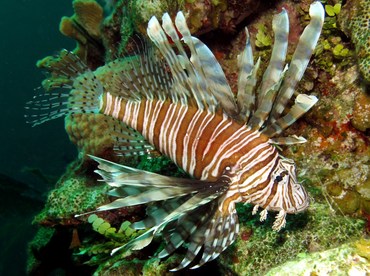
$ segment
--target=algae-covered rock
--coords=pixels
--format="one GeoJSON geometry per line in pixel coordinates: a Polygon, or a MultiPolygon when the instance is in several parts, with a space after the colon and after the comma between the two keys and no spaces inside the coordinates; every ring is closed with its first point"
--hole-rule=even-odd
{"type": "Polygon", "coordinates": [[[351,1],[346,1],[339,16],[340,25],[343,30],[351,39],[351,40],[355,46],[359,69],[365,81],[370,85],[370,2],[367,0],[353,0],[351,1]]]}
{"type": "MultiPolygon", "coordinates": [[[[369,129],[370,129],[370,96],[368,93],[362,92],[356,96],[354,106],[353,112],[353,116],[351,120],[352,125],[357,129],[364,132],[369,129]]],[[[370,71],[370,67],[369,65],[369,69],[370,71]]]]}
{"type": "Polygon", "coordinates": [[[320,252],[309,254],[304,254],[299,257],[298,260],[288,262],[273,269],[266,273],[267,276],[285,276],[292,275],[293,270],[295,275],[299,276],[308,275],[368,275],[370,272],[370,264],[369,255],[365,252],[369,249],[369,241],[363,240],[359,240],[361,241],[345,244],[336,248],[335,248],[320,252]],[[361,243],[368,244],[363,246],[361,243]]]}
{"type": "MultiPolygon", "coordinates": [[[[319,252],[338,247],[345,243],[357,238],[361,237],[364,224],[362,220],[348,218],[336,215],[327,203],[312,203],[307,213],[301,214],[288,218],[286,229],[276,232],[269,228],[269,225],[258,225],[248,213],[252,211],[247,208],[238,209],[239,216],[241,223],[240,236],[236,242],[220,256],[220,264],[225,274],[238,275],[262,275],[274,267],[287,262],[314,252],[319,252]]],[[[333,257],[330,259],[335,263],[337,259],[333,257]]],[[[340,257],[337,262],[341,262],[340,257]]]]}
{"type": "Polygon", "coordinates": [[[38,215],[36,219],[39,223],[48,225],[49,224],[53,225],[61,223],[62,224],[78,224],[78,220],[73,217],[77,214],[80,214],[94,209],[98,206],[107,202],[107,196],[105,195],[106,187],[103,185],[90,185],[87,183],[92,183],[92,180],[85,176],[78,176],[71,174],[67,174],[59,180],[56,188],[49,193],[45,206],[42,212],[38,215]]]}

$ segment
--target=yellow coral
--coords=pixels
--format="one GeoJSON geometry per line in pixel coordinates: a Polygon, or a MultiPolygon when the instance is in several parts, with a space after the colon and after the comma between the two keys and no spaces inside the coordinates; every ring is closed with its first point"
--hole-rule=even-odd
{"type": "Polygon", "coordinates": [[[86,34],[82,33],[81,27],[85,31],[91,36],[96,39],[100,39],[101,33],[100,28],[103,18],[103,9],[96,1],[92,0],[76,0],[73,2],[73,6],[75,13],[72,17],[63,17],[60,26],[60,31],[65,35],[76,39],[81,42],[86,43],[86,34]]]}
{"type": "Polygon", "coordinates": [[[95,56],[98,62],[95,61],[93,67],[95,68],[102,64],[103,49],[101,39],[101,25],[104,18],[103,9],[95,0],[74,0],[73,3],[75,14],[70,17],[62,17],[59,28],[61,33],[68,37],[75,39],[77,42],[77,46],[74,52],[83,60],[87,62],[91,60],[91,55],[95,56]]]}

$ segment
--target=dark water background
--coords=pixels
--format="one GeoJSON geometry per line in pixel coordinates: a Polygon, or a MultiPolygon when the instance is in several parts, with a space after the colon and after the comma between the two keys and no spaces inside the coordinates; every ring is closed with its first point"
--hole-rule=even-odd
{"type": "Polygon", "coordinates": [[[27,100],[31,99],[43,78],[42,72],[34,66],[36,61],[63,48],[74,49],[75,42],[59,33],[58,29],[60,18],[64,15],[73,15],[71,0],[30,0],[8,1],[2,0],[0,14],[0,29],[2,35],[0,45],[0,59],[1,67],[0,95],[1,123],[2,129],[0,137],[0,230],[0,275],[25,275],[27,241],[33,236],[35,230],[31,226],[32,216],[42,208],[42,203],[48,191],[52,188],[52,184],[44,181],[31,172],[30,168],[40,170],[45,175],[55,179],[64,171],[65,167],[76,155],[75,147],[70,143],[64,130],[64,122],[62,118],[34,128],[24,122],[24,105],[27,100]]]}

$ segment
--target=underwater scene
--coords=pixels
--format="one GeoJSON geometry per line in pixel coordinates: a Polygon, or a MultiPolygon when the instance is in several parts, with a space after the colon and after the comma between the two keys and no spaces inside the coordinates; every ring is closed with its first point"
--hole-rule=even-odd
{"type": "Polygon", "coordinates": [[[70,0],[66,1],[24,0],[5,3],[1,12],[4,37],[2,41],[2,124],[6,127],[2,136],[0,180],[1,224],[0,275],[203,275],[208,272],[214,275],[370,275],[370,0],[275,1],[232,0],[70,0]]]}

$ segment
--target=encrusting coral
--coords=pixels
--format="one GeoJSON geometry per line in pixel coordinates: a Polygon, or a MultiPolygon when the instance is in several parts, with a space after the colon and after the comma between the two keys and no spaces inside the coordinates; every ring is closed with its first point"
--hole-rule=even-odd
{"type": "Polygon", "coordinates": [[[339,20],[341,27],[348,37],[350,37],[352,41],[355,46],[359,69],[365,81],[370,85],[370,2],[367,0],[356,0],[352,1],[346,1],[346,3],[343,7],[339,17],[339,20]]]}
{"type": "MultiPolygon", "coordinates": [[[[309,211],[287,222],[287,230],[277,233],[258,224],[259,222],[247,215],[250,207],[238,206],[241,223],[240,237],[235,244],[221,255],[217,265],[226,273],[265,273],[275,266],[299,256],[309,262],[317,257],[314,252],[324,251],[334,258],[336,253],[345,250],[339,245],[361,237],[364,224],[361,220],[343,216],[343,214],[360,217],[370,213],[370,188],[369,97],[361,88],[353,54],[355,51],[362,76],[369,81],[369,33],[368,23],[369,13],[368,1],[348,1],[337,15],[334,11],[325,24],[332,26],[326,29],[314,57],[298,90],[317,94],[319,101],[311,112],[283,134],[307,137],[308,143],[283,149],[283,154],[296,161],[300,178],[314,199],[309,211]],[[338,26],[333,26],[337,19],[350,22],[343,29],[355,46],[345,39],[338,26]]],[[[75,51],[91,70],[96,70],[97,78],[102,81],[112,76],[119,65],[109,62],[128,53],[135,52],[141,45],[134,33],[144,34],[149,17],[168,11],[173,15],[179,8],[185,12],[191,31],[204,36],[222,66],[230,83],[237,84],[237,54],[243,49],[245,41],[244,25],[248,24],[252,43],[255,52],[262,57],[261,67],[266,67],[272,46],[267,38],[272,38],[271,23],[272,14],[282,8],[288,9],[291,19],[291,33],[290,42],[296,42],[307,20],[306,15],[310,1],[282,1],[271,7],[259,1],[149,1],[113,1],[114,9],[104,18],[102,7],[94,0],[74,0],[75,15],[62,19],[60,28],[63,33],[77,41],[78,45],[75,51]],[[258,14],[252,18],[244,19],[250,15],[250,11],[258,14]],[[224,34],[231,31],[233,35],[224,34]]],[[[90,211],[109,200],[105,194],[103,186],[95,184],[97,177],[93,174],[96,164],[83,157],[86,153],[101,156],[114,161],[119,160],[113,150],[121,123],[99,114],[75,114],[65,118],[65,126],[71,140],[79,148],[80,160],[71,165],[50,194],[44,210],[34,221],[47,227],[63,226],[72,240],[71,226],[83,233],[80,237],[81,244],[70,251],[78,254],[72,260],[79,265],[87,261],[97,275],[112,275],[125,272],[134,275],[139,270],[148,275],[155,272],[163,274],[181,260],[176,254],[167,259],[149,258],[153,251],[136,252],[125,258],[130,252],[110,256],[110,250],[116,246],[123,221],[134,221],[145,215],[141,208],[97,213],[100,220],[93,226],[93,217],[74,218],[74,215],[90,211]]],[[[38,62],[38,67],[51,72],[43,84],[47,92],[69,84],[69,79],[60,74],[60,64],[68,61],[69,55],[62,51],[57,57],[48,57],[38,62]]],[[[174,164],[163,157],[148,159],[131,159],[141,169],[164,172],[168,175],[183,175],[174,164]]],[[[349,254],[360,251],[351,244],[349,254]]],[[[36,261],[33,270],[38,271],[36,261]]],[[[292,56],[290,47],[287,55],[292,56]]]]}

